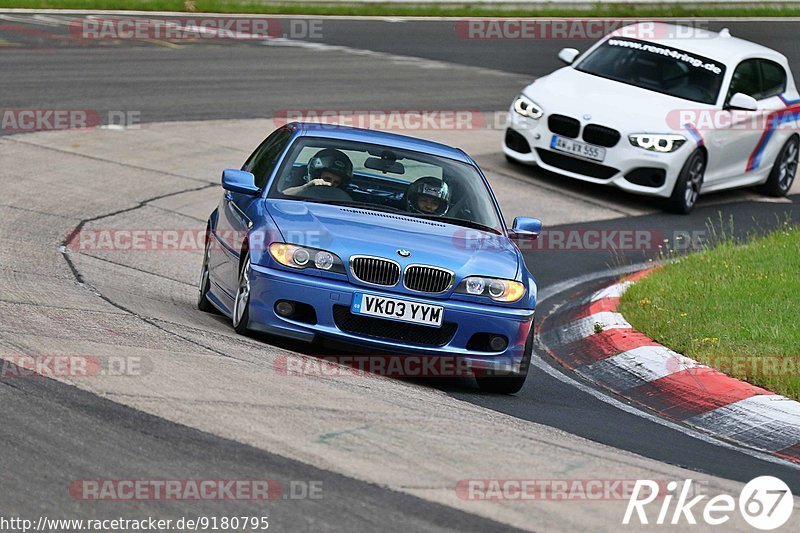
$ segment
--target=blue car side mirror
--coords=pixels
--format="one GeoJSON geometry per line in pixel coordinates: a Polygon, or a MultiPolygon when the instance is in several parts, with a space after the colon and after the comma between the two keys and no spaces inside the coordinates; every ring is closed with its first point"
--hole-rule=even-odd
{"type": "Polygon", "coordinates": [[[521,236],[530,236],[537,237],[541,233],[542,227],[542,221],[536,218],[522,217],[518,217],[513,220],[512,230],[517,234],[521,236]]]}
{"type": "Polygon", "coordinates": [[[253,174],[249,172],[233,169],[223,170],[222,179],[222,185],[224,189],[233,192],[251,195],[255,195],[261,191],[255,184],[255,179],[253,174]]]}

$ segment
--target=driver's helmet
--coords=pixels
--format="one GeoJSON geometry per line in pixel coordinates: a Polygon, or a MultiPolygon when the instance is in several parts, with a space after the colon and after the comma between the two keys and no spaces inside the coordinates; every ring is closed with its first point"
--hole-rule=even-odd
{"type": "Polygon", "coordinates": [[[408,211],[426,214],[444,215],[449,208],[450,198],[450,191],[448,185],[441,179],[434,177],[422,177],[409,186],[406,197],[408,211]],[[427,199],[438,201],[438,206],[432,211],[428,211],[422,210],[419,206],[420,201],[424,201],[427,199]]]}
{"type": "Polygon", "coordinates": [[[337,175],[342,179],[341,187],[345,187],[351,179],[353,175],[353,165],[349,157],[339,150],[331,148],[327,148],[319,151],[308,161],[308,174],[309,180],[318,179],[321,175],[322,171],[327,171],[337,175]]]}

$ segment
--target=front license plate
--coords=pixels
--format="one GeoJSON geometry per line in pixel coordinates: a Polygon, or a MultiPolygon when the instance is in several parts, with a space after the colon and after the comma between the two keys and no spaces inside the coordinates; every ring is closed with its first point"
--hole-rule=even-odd
{"type": "Polygon", "coordinates": [[[430,326],[435,327],[441,327],[444,307],[367,294],[355,293],[351,308],[351,312],[355,314],[367,315],[430,326]]]}
{"type": "Polygon", "coordinates": [[[600,147],[586,143],[553,135],[551,142],[551,148],[555,150],[590,159],[597,161],[603,161],[606,154],[605,148],[600,147]]]}

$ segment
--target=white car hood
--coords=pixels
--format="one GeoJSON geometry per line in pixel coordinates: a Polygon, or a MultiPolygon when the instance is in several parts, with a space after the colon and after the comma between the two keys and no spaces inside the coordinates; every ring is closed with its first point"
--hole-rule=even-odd
{"type": "Polygon", "coordinates": [[[524,89],[523,94],[541,106],[546,115],[560,114],[576,118],[585,124],[589,122],[618,129],[624,135],[635,133],[684,133],[680,123],[680,112],[686,110],[706,110],[715,107],[674,97],[581,72],[571,67],[566,67],[539,79],[524,89]]]}

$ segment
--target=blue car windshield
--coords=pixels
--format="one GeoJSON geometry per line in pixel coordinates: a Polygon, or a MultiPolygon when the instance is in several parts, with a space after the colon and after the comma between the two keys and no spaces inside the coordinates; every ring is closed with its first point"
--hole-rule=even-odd
{"type": "Polygon", "coordinates": [[[301,137],[291,147],[270,189],[268,197],[340,205],[347,205],[439,221],[502,234],[503,224],[490,192],[478,171],[469,164],[442,157],[375,144],[326,138],[301,137]]]}
{"type": "Polygon", "coordinates": [[[693,53],[658,44],[633,39],[611,38],[594,50],[574,67],[579,71],[675,97],[707,104],[715,104],[725,73],[725,68],[722,63],[693,53]]]}

